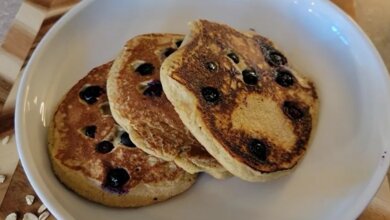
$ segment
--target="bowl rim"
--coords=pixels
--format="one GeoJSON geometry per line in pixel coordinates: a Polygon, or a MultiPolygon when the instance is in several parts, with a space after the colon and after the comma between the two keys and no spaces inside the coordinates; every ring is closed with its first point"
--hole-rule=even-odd
{"type": "Polygon", "coordinates": [[[42,202],[52,214],[54,216],[59,219],[74,219],[74,217],[65,209],[58,202],[54,203],[47,196],[47,187],[43,187],[44,180],[39,176],[33,174],[38,172],[37,168],[33,166],[28,166],[31,164],[31,160],[26,153],[24,153],[24,146],[30,145],[25,141],[23,124],[25,126],[24,115],[24,111],[26,107],[26,101],[28,90],[27,85],[29,81],[30,69],[36,59],[37,61],[41,53],[47,46],[49,42],[53,39],[58,31],[70,20],[76,15],[95,1],[96,0],[85,0],[78,3],[59,19],[43,37],[33,52],[22,73],[19,85],[17,89],[15,111],[15,137],[17,149],[21,164],[30,183],[35,192],[42,202]]]}
{"type": "MultiPolygon", "coordinates": [[[[33,174],[39,172],[35,166],[30,166],[32,158],[25,152],[28,148],[29,144],[25,137],[25,113],[28,90],[28,84],[31,77],[32,67],[40,57],[42,53],[59,30],[70,20],[76,15],[81,12],[96,0],[84,0],[79,3],[63,16],[45,35],[32,54],[22,74],[16,96],[15,117],[15,136],[18,154],[22,165],[29,181],[38,196],[56,218],[73,219],[73,216],[58,203],[53,203],[47,193],[48,187],[44,186],[44,180],[39,175],[33,174]]],[[[370,202],[375,195],[386,176],[387,171],[390,164],[390,157],[385,157],[381,166],[377,166],[364,191],[356,202],[353,209],[346,211],[345,219],[356,219],[370,202]]],[[[366,43],[372,54],[377,62],[376,64],[387,77],[389,79],[390,76],[382,58],[374,45],[368,36],[354,20],[341,9],[331,1],[315,1],[335,13],[341,15],[343,20],[358,34],[362,37],[364,43],[366,43]]],[[[390,146],[384,146],[385,149],[390,150],[390,146]]],[[[386,83],[389,90],[390,84],[386,83]]]]}

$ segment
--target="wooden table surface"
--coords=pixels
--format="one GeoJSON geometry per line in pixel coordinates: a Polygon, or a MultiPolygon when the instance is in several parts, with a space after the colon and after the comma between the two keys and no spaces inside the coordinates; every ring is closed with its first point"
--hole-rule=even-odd
{"type": "MultiPolygon", "coordinates": [[[[19,73],[29,55],[46,31],[57,21],[59,17],[74,5],[79,0],[25,0],[22,5],[8,34],[0,50],[0,139],[7,135],[11,135],[8,143],[4,144],[0,144],[0,174],[7,174],[7,178],[4,184],[0,184],[0,219],[3,219],[9,212],[16,211],[22,214],[26,212],[35,212],[40,203],[38,199],[33,206],[26,206],[24,200],[25,195],[34,193],[26,178],[22,168],[18,163],[18,157],[16,152],[15,141],[12,135],[12,118],[15,100],[16,89],[18,82],[19,73]],[[12,83],[14,85],[11,90],[12,83]]],[[[336,3],[361,24],[366,31],[369,30],[368,34],[374,41],[374,42],[387,63],[388,67],[390,66],[390,54],[388,48],[390,44],[390,22],[390,15],[386,15],[387,9],[390,9],[390,0],[332,0],[336,3]],[[389,31],[385,37],[383,37],[386,31],[389,31]]],[[[381,220],[390,219],[390,192],[388,179],[386,178],[376,196],[359,218],[362,220],[381,220]]]]}

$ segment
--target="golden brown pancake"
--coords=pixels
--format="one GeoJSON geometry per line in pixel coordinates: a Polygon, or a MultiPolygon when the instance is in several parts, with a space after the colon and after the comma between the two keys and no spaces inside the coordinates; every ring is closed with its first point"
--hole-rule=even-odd
{"type": "Polygon", "coordinates": [[[54,171],[59,180],[69,188],[83,197],[95,202],[114,207],[139,207],[163,201],[187,190],[196,181],[196,175],[189,174],[171,162],[167,162],[145,153],[134,145],[126,132],[116,124],[110,113],[106,93],[106,80],[112,62],[96,68],[89,72],[87,76],[80,80],[65,96],[54,115],[49,134],[49,153],[54,171]]]}
{"type": "Polygon", "coordinates": [[[191,33],[187,35],[182,45],[176,52],[166,59],[161,68],[161,80],[165,94],[186,126],[203,146],[231,173],[245,180],[252,181],[264,181],[281,176],[289,172],[305,154],[317,116],[318,106],[318,100],[313,83],[308,80],[293,70],[285,57],[275,46],[271,41],[255,33],[244,34],[228,26],[204,20],[199,20],[191,23],[191,33]]]}
{"type": "Polygon", "coordinates": [[[188,172],[193,173],[204,171],[217,178],[223,178],[230,175],[205,149],[191,134],[181,121],[170,102],[166,98],[160,82],[160,74],[159,70],[162,62],[178,48],[183,38],[183,35],[171,34],[146,34],[134,38],[128,41],[124,47],[121,53],[116,59],[110,72],[107,83],[107,91],[112,113],[115,119],[125,130],[129,132],[131,138],[138,147],[150,154],[168,161],[173,161],[179,166],[188,172]]]}

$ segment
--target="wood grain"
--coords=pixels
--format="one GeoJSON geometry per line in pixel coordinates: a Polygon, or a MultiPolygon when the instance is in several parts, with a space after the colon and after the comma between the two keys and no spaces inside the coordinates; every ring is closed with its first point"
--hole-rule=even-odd
{"type": "Polygon", "coordinates": [[[11,83],[4,79],[0,78],[0,112],[4,105],[10,91],[12,87],[12,83],[11,83]]]}
{"type": "Polygon", "coordinates": [[[29,0],[23,2],[17,15],[9,31],[6,36],[4,41],[0,48],[0,113],[6,99],[12,87],[12,86],[28,59],[37,44],[52,25],[65,13],[80,0],[29,0]]]}
{"type": "Polygon", "coordinates": [[[389,220],[390,218],[390,190],[389,183],[388,179],[385,179],[381,187],[376,195],[368,206],[358,219],[359,220],[389,220]]]}
{"type": "Polygon", "coordinates": [[[19,59],[23,61],[26,57],[27,53],[30,49],[33,42],[35,38],[36,33],[31,32],[28,28],[25,27],[23,23],[19,22],[14,22],[9,31],[2,47],[5,51],[13,55],[19,59]],[[17,41],[18,43],[16,44],[13,42],[17,41]]]}
{"type": "MultiPolygon", "coordinates": [[[[22,167],[19,162],[11,181],[7,192],[4,200],[0,207],[0,219],[4,219],[9,213],[16,212],[19,218],[17,219],[22,219],[24,213],[30,212],[39,216],[37,212],[38,208],[42,205],[42,203],[37,196],[28,181],[22,167]],[[26,195],[35,195],[35,201],[31,206],[27,205],[25,198],[26,195]]],[[[51,215],[49,219],[55,219],[51,215]]]]}
{"type": "Polygon", "coordinates": [[[79,0],[27,0],[27,1],[41,6],[46,8],[50,8],[61,7],[65,5],[74,5],[74,4],[79,2],[79,0]]]}
{"type": "MultiPolygon", "coordinates": [[[[14,106],[8,102],[7,111],[2,111],[6,98],[11,90],[12,86],[16,81],[34,49],[45,34],[56,22],[60,17],[76,4],[80,0],[25,0],[22,4],[8,33],[3,43],[0,47],[0,138],[13,133],[13,124],[14,106]]],[[[4,215],[10,212],[17,211],[26,211],[17,208],[17,205],[22,205],[20,198],[24,198],[26,194],[33,191],[26,178],[20,166],[15,170],[18,172],[12,175],[17,165],[17,160],[16,149],[12,149],[11,146],[3,146],[3,151],[13,154],[4,158],[0,162],[0,171],[4,174],[8,175],[6,182],[0,185],[0,202],[3,214],[0,219],[3,219],[4,215]]]]}
{"type": "Polygon", "coordinates": [[[333,2],[337,5],[344,11],[348,14],[353,18],[355,18],[356,14],[355,7],[355,1],[353,0],[332,0],[332,2],[333,2]]]}
{"type": "Polygon", "coordinates": [[[12,134],[13,133],[14,123],[14,112],[12,111],[5,111],[7,112],[3,112],[0,116],[0,139],[4,138],[4,137],[12,134]]]}

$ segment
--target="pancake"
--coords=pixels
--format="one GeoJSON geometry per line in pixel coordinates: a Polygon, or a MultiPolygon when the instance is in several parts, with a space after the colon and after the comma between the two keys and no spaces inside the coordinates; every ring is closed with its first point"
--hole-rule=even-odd
{"type": "Polygon", "coordinates": [[[184,40],[182,45],[178,50],[165,60],[161,68],[161,81],[165,94],[186,126],[201,144],[232,174],[247,181],[265,181],[280,177],[290,172],[306,152],[312,131],[316,123],[318,108],[318,99],[313,83],[292,69],[287,59],[275,46],[271,41],[253,32],[241,33],[226,25],[203,20],[191,22],[191,31],[184,40]]]}
{"type": "Polygon", "coordinates": [[[167,162],[145,153],[134,145],[128,135],[120,126],[116,124],[109,110],[108,100],[105,92],[107,75],[113,62],[109,62],[92,70],[67,93],[55,112],[49,133],[49,153],[54,173],[63,184],[86,199],[109,206],[118,207],[137,207],[151,204],[166,200],[187,190],[196,180],[196,175],[190,174],[178,167],[172,162],[167,162]]]}
{"type": "Polygon", "coordinates": [[[128,41],[124,47],[121,53],[116,59],[110,71],[107,83],[107,92],[113,116],[115,119],[129,134],[134,143],[141,149],[150,154],[168,161],[173,161],[179,166],[190,173],[206,172],[217,178],[223,178],[231,175],[205,150],[184,125],[175,111],[171,103],[167,99],[161,86],[159,69],[163,60],[170,55],[180,46],[183,36],[175,34],[147,34],[138,36],[128,41]]]}

